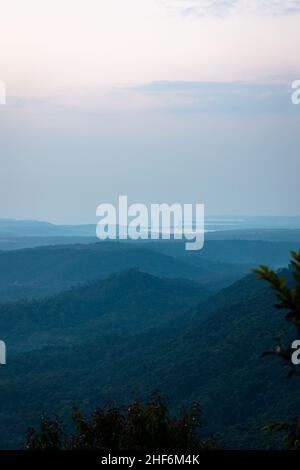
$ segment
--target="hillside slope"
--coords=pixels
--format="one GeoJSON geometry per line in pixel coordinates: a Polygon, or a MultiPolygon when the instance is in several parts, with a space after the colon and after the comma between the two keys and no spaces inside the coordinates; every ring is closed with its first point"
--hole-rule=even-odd
{"type": "Polygon", "coordinates": [[[138,268],[143,271],[156,276],[172,278],[186,278],[207,284],[212,288],[222,287],[243,276],[245,268],[238,266],[229,266],[204,260],[196,266],[184,260],[151,250],[143,246],[132,245],[127,243],[109,242],[100,242],[95,244],[85,245],[52,246],[12,251],[0,251],[0,301],[14,300],[22,298],[32,298],[48,296],[65,290],[76,284],[106,278],[111,274],[132,268],[138,268]]]}
{"type": "Polygon", "coordinates": [[[136,333],[148,330],[154,327],[161,328],[165,325],[172,327],[178,322],[187,322],[186,316],[182,314],[209,297],[210,292],[193,281],[177,279],[161,279],[135,269],[131,269],[104,280],[94,281],[44,299],[4,303],[0,304],[0,329],[2,337],[9,345],[11,351],[30,350],[63,342],[69,345],[86,337],[90,339],[100,334],[127,333],[131,332],[136,333]]]}
{"type": "MultiPolygon", "coordinates": [[[[26,425],[36,425],[39,415],[57,413],[66,419],[74,401],[85,411],[98,403],[103,404],[116,400],[123,403],[134,396],[145,397],[157,388],[168,397],[173,408],[196,399],[200,401],[203,409],[207,432],[218,432],[225,445],[232,448],[261,448],[270,445],[269,440],[259,431],[265,420],[291,416],[300,410],[300,399],[296,382],[285,378],[285,371],[280,363],[271,359],[261,359],[261,352],[273,345],[272,338],[281,332],[285,322],[280,313],[273,308],[273,293],[251,274],[188,312],[188,316],[183,312],[184,321],[178,320],[169,312],[162,323],[156,319],[144,329],[127,328],[126,334],[116,330],[98,330],[92,322],[75,342],[63,342],[35,351],[14,355],[9,358],[9,364],[2,372],[0,383],[0,400],[3,405],[0,414],[2,447],[13,447],[21,444],[26,425]]],[[[122,295],[108,315],[115,320],[122,317],[122,295]]],[[[134,312],[141,312],[145,299],[136,289],[134,312]]],[[[167,295],[165,304],[169,305],[170,299],[167,295]]],[[[117,297],[120,289],[115,289],[117,297]]],[[[153,292],[149,292],[149,302],[153,292]]],[[[135,313],[134,322],[138,319],[135,313]]]]}

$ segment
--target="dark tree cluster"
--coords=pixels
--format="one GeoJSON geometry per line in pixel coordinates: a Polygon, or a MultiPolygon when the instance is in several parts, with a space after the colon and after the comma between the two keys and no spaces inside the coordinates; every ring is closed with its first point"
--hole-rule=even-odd
{"type": "Polygon", "coordinates": [[[153,450],[164,451],[168,450],[197,451],[213,449],[216,445],[215,438],[211,437],[205,440],[201,438],[200,431],[202,423],[201,413],[198,403],[193,403],[188,410],[182,409],[179,415],[171,418],[168,407],[160,395],[155,395],[145,405],[136,400],[131,403],[127,410],[117,407],[110,407],[106,409],[97,408],[88,419],[75,408],[72,413],[73,431],[67,433],[63,424],[59,419],[53,419],[41,418],[39,430],[31,428],[27,430],[27,449],[35,450],[80,449],[108,451],[115,450],[146,451],[153,450]]]}

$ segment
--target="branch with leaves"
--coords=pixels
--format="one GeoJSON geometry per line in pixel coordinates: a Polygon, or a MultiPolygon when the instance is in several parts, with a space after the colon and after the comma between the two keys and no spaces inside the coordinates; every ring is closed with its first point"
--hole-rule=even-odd
{"type": "MultiPolygon", "coordinates": [[[[291,254],[290,270],[292,275],[292,284],[288,285],[286,278],[270,269],[266,265],[254,270],[259,279],[267,281],[270,288],[276,292],[277,302],[275,308],[286,311],[285,318],[289,325],[296,329],[297,338],[300,339],[300,249],[298,252],[294,251],[291,254]]],[[[263,429],[265,432],[276,431],[283,432],[283,447],[290,449],[300,449],[300,418],[296,417],[290,422],[271,422],[266,424],[263,429]]],[[[266,356],[275,355],[282,359],[289,368],[288,377],[296,376],[300,377],[300,373],[292,362],[291,357],[293,352],[292,345],[293,341],[285,331],[285,335],[288,340],[288,345],[284,346],[281,336],[275,337],[275,346],[273,350],[266,351],[261,355],[266,356]]]]}

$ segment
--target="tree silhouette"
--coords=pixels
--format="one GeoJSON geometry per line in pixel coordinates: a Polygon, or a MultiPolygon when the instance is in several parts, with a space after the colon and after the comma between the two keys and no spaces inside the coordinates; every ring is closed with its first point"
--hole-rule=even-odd
{"type": "Polygon", "coordinates": [[[49,419],[41,418],[39,429],[29,428],[27,432],[27,443],[26,448],[31,450],[42,449],[94,449],[104,451],[118,450],[141,451],[164,451],[169,450],[196,451],[212,449],[216,444],[214,436],[204,440],[200,436],[202,421],[199,405],[196,401],[188,410],[182,409],[178,417],[171,417],[167,406],[159,394],[155,394],[145,405],[135,399],[126,411],[119,407],[111,407],[107,409],[98,408],[91,414],[90,418],[85,418],[76,407],[73,411],[72,416],[74,431],[69,434],[65,432],[65,425],[57,418],[49,419]]]}

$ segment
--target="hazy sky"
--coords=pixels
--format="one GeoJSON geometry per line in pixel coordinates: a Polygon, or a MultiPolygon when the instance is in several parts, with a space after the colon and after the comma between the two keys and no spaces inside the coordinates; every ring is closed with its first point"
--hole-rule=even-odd
{"type": "Polygon", "coordinates": [[[67,223],[94,222],[96,205],[102,202],[115,202],[119,194],[127,194],[131,202],[204,202],[209,214],[238,214],[261,215],[299,214],[300,134],[300,106],[291,104],[291,81],[300,78],[300,0],[48,0],[1,0],[0,78],[7,84],[7,105],[0,105],[0,217],[31,218],[67,223]]]}

